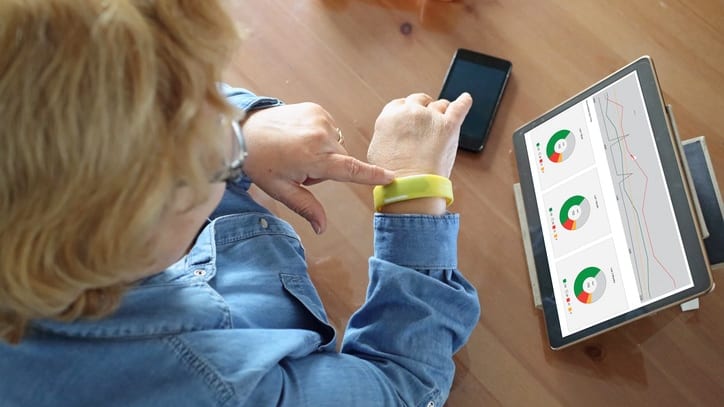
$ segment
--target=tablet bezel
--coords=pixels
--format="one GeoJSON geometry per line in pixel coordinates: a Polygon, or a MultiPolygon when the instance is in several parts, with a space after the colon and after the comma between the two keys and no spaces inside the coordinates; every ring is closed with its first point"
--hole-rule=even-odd
{"type": "Polygon", "coordinates": [[[513,142],[522,193],[529,229],[522,232],[530,235],[547,333],[551,347],[557,350],[648,315],[706,293],[713,288],[711,272],[706,256],[697,219],[692,210],[691,192],[682,171],[681,148],[670,127],[653,62],[649,56],[643,56],[516,130],[513,135],[513,142]],[[692,276],[693,286],[687,289],[564,337],[562,336],[543,236],[532,179],[532,171],[525,142],[525,133],[598,92],[634,71],[637,73],[657,149],[660,157],[664,175],[692,276]]]}

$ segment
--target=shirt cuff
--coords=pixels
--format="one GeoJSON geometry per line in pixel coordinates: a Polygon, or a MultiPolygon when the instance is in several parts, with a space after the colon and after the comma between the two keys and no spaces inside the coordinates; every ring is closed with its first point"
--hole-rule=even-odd
{"type": "Polygon", "coordinates": [[[374,243],[374,256],[401,266],[413,268],[419,270],[442,269],[457,269],[457,241],[459,226],[459,215],[451,213],[440,216],[407,214],[403,215],[396,215],[376,213],[374,219],[375,238],[374,243]]]}
{"type": "Polygon", "coordinates": [[[285,104],[281,100],[274,98],[262,96],[258,96],[248,90],[241,88],[236,88],[224,83],[219,83],[218,86],[221,93],[226,97],[230,104],[246,112],[259,109],[277,106],[285,104]]]}

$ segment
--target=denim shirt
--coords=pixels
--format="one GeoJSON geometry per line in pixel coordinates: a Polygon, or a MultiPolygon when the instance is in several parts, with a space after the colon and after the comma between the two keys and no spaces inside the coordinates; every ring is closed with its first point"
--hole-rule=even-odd
{"type": "MultiPolygon", "coordinates": [[[[71,322],[34,321],[22,343],[13,346],[0,342],[0,406],[441,406],[447,398],[454,374],[453,354],[466,342],[480,315],[477,293],[456,268],[458,216],[390,215],[374,214],[374,254],[369,261],[369,284],[364,304],[351,316],[339,353],[336,349],[336,336],[307,272],[303,247],[292,227],[255,202],[248,194],[249,179],[229,185],[221,203],[187,255],[161,273],[145,279],[125,295],[119,310],[104,319],[71,322]]],[[[279,100],[258,97],[244,90],[222,86],[232,103],[245,110],[279,105],[279,100]]]]}

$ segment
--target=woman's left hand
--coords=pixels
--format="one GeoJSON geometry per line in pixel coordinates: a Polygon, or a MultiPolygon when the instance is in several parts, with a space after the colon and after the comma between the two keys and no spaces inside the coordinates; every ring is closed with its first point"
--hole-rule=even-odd
{"type": "Polygon", "coordinates": [[[248,155],[244,165],[244,171],[259,188],[309,221],[316,233],[322,233],[326,228],[326,216],[323,206],[309,190],[303,187],[327,180],[332,180],[374,185],[387,184],[393,180],[394,173],[377,166],[366,163],[350,156],[344,147],[341,135],[330,114],[319,105],[312,103],[301,103],[279,106],[250,112],[242,123],[248,155]]]}

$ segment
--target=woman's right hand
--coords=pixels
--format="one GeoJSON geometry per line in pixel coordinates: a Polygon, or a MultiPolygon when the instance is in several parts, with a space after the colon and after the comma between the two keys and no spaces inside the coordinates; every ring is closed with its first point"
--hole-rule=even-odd
{"type": "Polygon", "coordinates": [[[368,150],[367,158],[370,163],[394,171],[397,177],[420,174],[432,174],[449,177],[456,157],[460,128],[472,104],[472,98],[468,93],[464,93],[453,102],[442,99],[436,101],[426,94],[418,93],[402,99],[393,100],[384,107],[375,124],[375,131],[368,150]]]}

